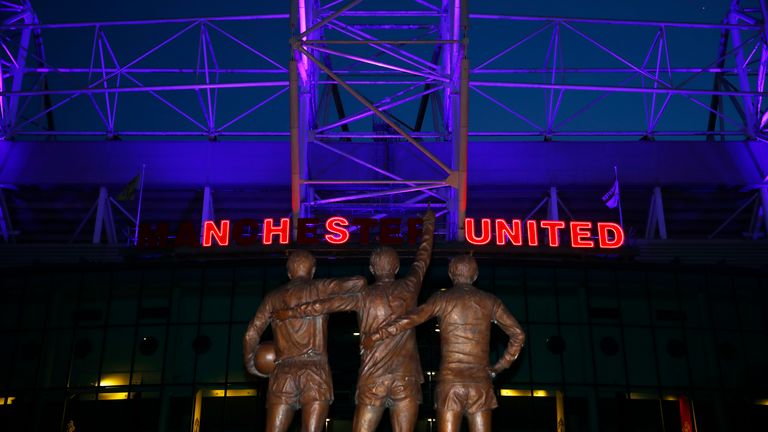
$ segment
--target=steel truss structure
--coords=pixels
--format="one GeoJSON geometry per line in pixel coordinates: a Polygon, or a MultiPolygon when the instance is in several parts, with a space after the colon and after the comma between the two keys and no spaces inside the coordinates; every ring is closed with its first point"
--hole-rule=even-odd
{"type": "MultiPolygon", "coordinates": [[[[707,140],[745,143],[752,150],[768,142],[768,105],[765,78],[768,71],[768,6],[764,0],[749,3],[734,0],[721,24],[515,16],[484,11],[472,14],[467,0],[294,0],[289,14],[121,22],[40,24],[28,0],[0,2],[0,71],[0,113],[4,140],[132,139],[153,140],[175,137],[289,139],[291,151],[292,216],[296,218],[339,212],[384,218],[431,207],[446,218],[449,238],[461,238],[467,199],[467,153],[469,140],[503,142],[513,140],[707,140]],[[42,40],[84,48],[88,55],[58,60],[46,55],[42,40]],[[130,124],[137,114],[151,109],[171,115],[173,120],[130,124]],[[290,57],[279,39],[269,41],[270,29],[291,27],[290,57]],[[282,129],[261,112],[284,109],[288,122],[282,129]],[[126,47],[113,42],[118,33],[144,34],[126,47]],[[178,45],[195,47],[186,63],[178,65],[178,45]],[[609,126],[600,122],[601,116],[620,109],[621,116],[609,126]],[[487,58],[473,57],[469,42],[470,30],[473,45],[483,45],[487,58]],[[707,56],[693,55],[693,47],[710,42],[707,56]],[[223,112],[223,103],[235,104],[238,113],[223,112]],[[505,118],[502,125],[490,123],[487,118],[505,118]],[[70,129],[60,129],[59,124],[82,126],[70,129]]],[[[654,192],[652,227],[664,220],[660,192],[654,192]]],[[[757,171],[768,181],[768,165],[754,156],[757,171]]],[[[762,212],[768,226],[764,188],[762,212]]]]}

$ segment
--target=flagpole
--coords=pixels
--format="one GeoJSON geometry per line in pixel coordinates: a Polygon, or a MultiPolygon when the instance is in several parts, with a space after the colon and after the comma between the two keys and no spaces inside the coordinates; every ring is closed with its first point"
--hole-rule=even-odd
{"type": "Polygon", "coordinates": [[[135,229],[133,241],[134,246],[136,246],[138,242],[138,236],[140,220],[143,190],[144,181],[144,177],[146,164],[142,164],[142,168],[140,177],[139,188],[139,193],[137,213],[135,229]]]}
{"type": "Polygon", "coordinates": [[[617,186],[618,200],[618,205],[620,224],[620,225],[623,230],[623,215],[621,203],[621,195],[619,179],[617,166],[614,166],[615,176],[617,186]]]}

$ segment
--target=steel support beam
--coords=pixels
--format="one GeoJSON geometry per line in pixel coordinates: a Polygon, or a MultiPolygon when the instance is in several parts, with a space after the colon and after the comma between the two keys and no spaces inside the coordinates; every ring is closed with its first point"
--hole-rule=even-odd
{"type": "Polygon", "coordinates": [[[10,243],[15,241],[15,236],[9,212],[5,198],[4,192],[2,188],[0,188],[0,235],[6,243],[10,243]]]}
{"type": "Polygon", "coordinates": [[[102,233],[106,231],[107,241],[108,244],[117,244],[117,239],[113,215],[108,192],[106,187],[103,186],[99,188],[99,194],[96,205],[96,216],[92,240],[92,244],[100,244],[102,239],[102,233]]]}
{"type": "MultiPolygon", "coordinates": [[[[27,61],[32,47],[31,43],[33,30],[32,25],[37,23],[37,19],[29,0],[24,0],[21,4],[21,9],[18,14],[9,19],[3,24],[17,24],[21,21],[25,25],[21,30],[15,58],[11,59],[13,63],[10,67],[8,73],[11,77],[10,88],[11,92],[18,93],[23,90],[25,70],[27,65],[27,61]]],[[[21,96],[17,95],[11,95],[0,97],[0,115],[2,118],[2,136],[7,139],[12,137],[16,126],[16,122],[20,113],[21,101],[21,96]]],[[[8,90],[2,77],[5,73],[0,65],[0,91],[4,91],[8,90]]]]}
{"type": "Polygon", "coordinates": [[[661,188],[657,186],[653,190],[651,198],[646,230],[645,239],[650,240],[654,239],[658,229],[658,237],[663,240],[667,240],[667,233],[663,202],[662,197],[661,188]]]}

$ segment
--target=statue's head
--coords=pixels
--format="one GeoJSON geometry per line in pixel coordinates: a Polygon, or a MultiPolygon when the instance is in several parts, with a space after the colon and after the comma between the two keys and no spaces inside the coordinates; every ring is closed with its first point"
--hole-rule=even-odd
{"type": "Polygon", "coordinates": [[[370,259],[370,270],[376,279],[394,279],[395,275],[399,269],[399,258],[397,253],[392,247],[377,247],[372,253],[370,259]]]}
{"type": "Polygon", "coordinates": [[[454,284],[472,284],[477,279],[479,272],[476,260],[472,255],[460,255],[455,257],[450,261],[448,270],[449,276],[454,284]]]}
{"type": "Polygon", "coordinates": [[[296,250],[291,253],[287,262],[287,271],[290,279],[301,278],[312,278],[314,274],[316,265],[315,259],[310,252],[303,250],[296,250]]]}

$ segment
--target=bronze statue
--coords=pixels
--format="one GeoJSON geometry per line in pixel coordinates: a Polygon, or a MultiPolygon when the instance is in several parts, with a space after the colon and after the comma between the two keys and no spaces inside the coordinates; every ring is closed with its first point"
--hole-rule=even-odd
{"type": "MultiPolygon", "coordinates": [[[[418,414],[418,406],[421,401],[421,385],[423,379],[414,330],[408,330],[361,352],[361,364],[358,380],[356,398],[357,405],[352,428],[353,432],[371,432],[376,430],[385,409],[389,408],[393,432],[409,432],[414,429],[418,414]]],[[[291,310],[279,311],[274,315],[276,319],[293,317],[312,316],[341,311],[357,311],[361,335],[372,331],[415,308],[423,279],[431,257],[435,219],[434,214],[430,211],[424,216],[422,240],[413,263],[406,278],[394,279],[399,267],[399,258],[393,249],[386,247],[376,249],[370,257],[370,269],[377,281],[357,293],[312,302],[291,310]]]]}
{"type": "Polygon", "coordinates": [[[315,260],[309,252],[298,250],[290,255],[287,264],[289,282],[268,294],[260,305],[245,334],[243,344],[244,364],[249,373],[265,377],[255,368],[254,357],[258,348],[261,334],[271,322],[274,339],[277,363],[275,369],[269,376],[269,388],[267,398],[267,411],[266,432],[283,432],[287,430],[297,409],[302,409],[302,432],[319,432],[323,429],[333,394],[331,375],[327,358],[327,316],[323,315],[307,319],[272,321],[272,313],[277,310],[294,307],[304,303],[331,296],[359,291],[367,283],[364,277],[312,280],[315,270],[315,260]]]}
{"type": "Polygon", "coordinates": [[[428,301],[409,314],[364,337],[362,343],[363,349],[369,349],[434,317],[438,318],[441,342],[441,363],[435,397],[435,406],[438,416],[438,431],[443,432],[454,432],[459,431],[463,414],[468,417],[471,432],[491,432],[491,412],[497,405],[491,380],[499,372],[509,367],[518,356],[522,348],[525,336],[523,330],[498,297],[471,286],[478,276],[478,268],[475,259],[467,254],[453,259],[449,266],[449,274],[454,286],[448,290],[434,294],[428,301]],[[503,355],[493,367],[488,366],[491,322],[500,326],[509,336],[509,342],[503,355]]]}

